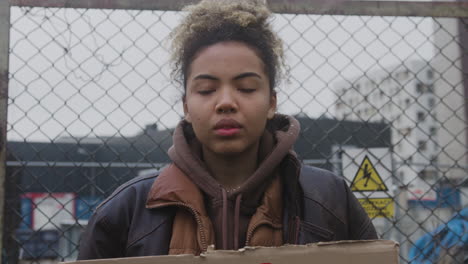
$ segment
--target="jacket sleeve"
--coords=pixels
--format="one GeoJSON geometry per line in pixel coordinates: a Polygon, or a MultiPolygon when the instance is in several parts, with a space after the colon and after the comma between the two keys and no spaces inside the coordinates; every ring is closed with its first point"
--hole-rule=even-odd
{"type": "Polygon", "coordinates": [[[345,181],[344,182],[347,199],[348,205],[347,210],[349,225],[348,227],[349,239],[354,240],[367,240],[378,239],[377,233],[368,215],[350,189],[347,185],[345,181]]]}
{"type": "Polygon", "coordinates": [[[109,258],[123,257],[123,247],[121,241],[121,237],[122,233],[112,229],[110,223],[106,219],[105,215],[102,215],[97,212],[95,212],[89,221],[87,227],[81,237],[79,251],[78,260],[109,258]]]}

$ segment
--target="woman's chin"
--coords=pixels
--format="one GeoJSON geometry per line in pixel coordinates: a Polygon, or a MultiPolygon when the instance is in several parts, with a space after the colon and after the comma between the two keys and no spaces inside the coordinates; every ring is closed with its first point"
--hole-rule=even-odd
{"type": "MultiPolygon", "coordinates": [[[[257,155],[259,139],[253,143],[248,141],[243,138],[235,138],[237,139],[225,140],[214,140],[208,143],[209,144],[204,144],[204,149],[210,152],[214,155],[221,157],[233,157],[237,156],[244,155],[248,156],[257,155]]],[[[202,144],[203,146],[203,141],[202,144]]]]}
{"type": "Polygon", "coordinates": [[[242,144],[235,144],[240,142],[230,142],[232,143],[227,143],[221,144],[214,146],[210,149],[215,155],[231,157],[245,154],[249,148],[246,146],[242,144]]]}
{"type": "Polygon", "coordinates": [[[234,147],[221,147],[223,148],[218,148],[214,151],[213,152],[218,155],[223,156],[229,157],[236,156],[240,155],[244,153],[243,149],[234,147]]]}

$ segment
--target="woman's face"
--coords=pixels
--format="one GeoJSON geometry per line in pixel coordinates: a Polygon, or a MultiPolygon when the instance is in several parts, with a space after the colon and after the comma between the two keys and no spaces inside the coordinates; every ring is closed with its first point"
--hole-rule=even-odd
{"type": "Polygon", "coordinates": [[[267,120],[273,117],[276,109],[276,97],[270,90],[269,82],[264,69],[264,64],[253,49],[240,42],[229,41],[217,43],[202,49],[194,58],[189,68],[186,79],[187,83],[184,104],[185,119],[192,124],[196,137],[202,144],[204,149],[220,155],[230,155],[241,154],[257,146],[258,141],[264,130],[267,120]]]}

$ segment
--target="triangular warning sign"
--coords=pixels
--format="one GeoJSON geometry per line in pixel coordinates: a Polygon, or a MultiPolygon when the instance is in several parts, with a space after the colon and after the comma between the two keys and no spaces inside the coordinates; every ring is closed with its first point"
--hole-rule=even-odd
{"type": "Polygon", "coordinates": [[[351,184],[351,190],[360,192],[367,191],[389,191],[383,180],[378,173],[374,166],[370,160],[366,154],[351,184]]]}

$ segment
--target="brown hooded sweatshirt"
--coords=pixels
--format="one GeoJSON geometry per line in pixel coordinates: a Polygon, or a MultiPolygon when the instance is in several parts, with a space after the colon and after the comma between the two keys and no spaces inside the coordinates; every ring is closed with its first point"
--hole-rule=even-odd
{"type": "Polygon", "coordinates": [[[211,175],[202,160],[202,153],[200,144],[194,136],[192,128],[187,122],[183,121],[176,128],[173,138],[174,145],[169,149],[169,155],[174,163],[165,169],[155,182],[148,196],[147,207],[179,206],[173,223],[173,233],[169,250],[169,254],[199,254],[207,249],[208,245],[215,244],[215,249],[236,249],[246,246],[278,246],[283,244],[282,237],[282,212],[283,208],[282,185],[278,167],[285,156],[292,151],[292,147],[298,136],[300,128],[298,121],[291,117],[277,114],[268,124],[266,129],[260,140],[258,157],[259,165],[255,172],[237,189],[228,191],[211,175]]]}

